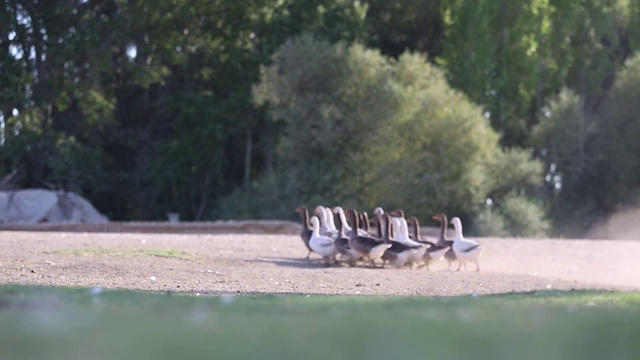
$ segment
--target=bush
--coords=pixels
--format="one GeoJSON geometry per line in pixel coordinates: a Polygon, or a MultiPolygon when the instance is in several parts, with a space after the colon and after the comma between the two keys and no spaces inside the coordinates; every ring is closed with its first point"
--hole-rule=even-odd
{"type": "Polygon", "coordinates": [[[428,63],[422,55],[405,53],[396,60],[387,58],[360,45],[332,44],[305,36],[288,41],[272,57],[272,64],[261,69],[261,80],[253,89],[254,102],[259,105],[267,105],[274,121],[282,121],[285,131],[279,147],[277,181],[262,178],[252,187],[221,201],[220,214],[228,214],[233,208],[242,210],[239,214],[257,214],[261,217],[284,213],[269,206],[286,206],[290,215],[299,204],[337,204],[364,209],[400,206],[408,213],[425,219],[438,212],[454,213],[464,219],[478,212],[492,191],[506,192],[541,184],[541,166],[525,151],[511,151],[503,153],[498,144],[499,137],[482,115],[482,109],[450,87],[442,70],[428,63]]]}
{"type": "Polygon", "coordinates": [[[472,229],[474,233],[480,236],[494,236],[499,237],[508,235],[508,234],[505,228],[505,222],[503,216],[492,208],[487,207],[478,214],[473,221],[473,225],[472,229]]]}
{"type": "Polygon", "coordinates": [[[504,219],[506,231],[512,236],[525,237],[543,237],[547,236],[550,226],[549,222],[545,218],[544,210],[540,206],[523,196],[511,194],[505,197],[500,207],[500,213],[504,219]]]}

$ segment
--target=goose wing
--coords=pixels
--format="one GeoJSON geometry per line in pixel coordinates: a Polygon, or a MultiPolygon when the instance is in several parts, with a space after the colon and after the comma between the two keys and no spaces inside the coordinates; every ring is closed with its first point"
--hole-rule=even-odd
{"type": "Polygon", "coordinates": [[[479,243],[475,241],[467,239],[459,239],[454,242],[455,248],[456,246],[456,251],[461,252],[459,253],[464,253],[472,251],[477,248],[481,246],[480,245],[479,243]]]}

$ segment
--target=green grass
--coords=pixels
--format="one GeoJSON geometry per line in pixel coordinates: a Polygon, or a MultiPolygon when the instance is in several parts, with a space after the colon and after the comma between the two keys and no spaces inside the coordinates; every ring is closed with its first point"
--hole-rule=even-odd
{"type": "Polygon", "coordinates": [[[185,358],[220,359],[226,358],[283,359],[507,359],[640,359],[640,343],[637,339],[640,332],[640,293],[572,292],[543,292],[480,297],[459,297],[453,298],[275,295],[223,297],[201,297],[114,290],[92,294],[90,289],[47,288],[0,285],[0,359],[180,359],[185,358]]]}
{"type": "Polygon", "coordinates": [[[121,250],[117,249],[99,248],[93,249],[65,249],[48,252],[49,254],[60,255],[76,255],[85,256],[100,255],[123,256],[147,256],[151,257],[174,258],[184,260],[193,260],[193,256],[186,252],[178,250],[147,249],[125,249],[121,250]]]}

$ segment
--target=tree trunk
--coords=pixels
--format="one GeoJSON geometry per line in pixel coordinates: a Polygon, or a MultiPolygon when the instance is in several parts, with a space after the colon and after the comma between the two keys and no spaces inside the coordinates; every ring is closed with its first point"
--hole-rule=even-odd
{"type": "Polygon", "coordinates": [[[243,183],[245,187],[249,185],[251,178],[251,174],[252,148],[253,148],[252,141],[252,128],[248,126],[246,133],[245,156],[244,177],[244,181],[243,183]]]}
{"type": "Polygon", "coordinates": [[[206,206],[208,194],[209,185],[211,181],[211,170],[209,170],[206,175],[204,181],[201,195],[201,199],[199,208],[197,213],[195,217],[195,221],[200,221],[204,212],[206,206]]]}

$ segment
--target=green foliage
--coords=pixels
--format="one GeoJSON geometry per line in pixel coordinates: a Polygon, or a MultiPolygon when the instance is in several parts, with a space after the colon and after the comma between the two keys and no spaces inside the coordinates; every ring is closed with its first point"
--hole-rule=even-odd
{"type": "Polygon", "coordinates": [[[551,223],[547,220],[544,208],[537,203],[526,197],[513,192],[504,196],[498,201],[486,206],[473,220],[472,227],[472,231],[482,236],[503,236],[526,237],[544,237],[548,235],[551,228],[551,223]]]}
{"type": "Polygon", "coordinates": [[[529,199],[520,195],[510,194],[503,199],[499,211],[504,220],[505,228],[510,235],[521,237],[543,237],[547,236],[550,228],[550,224],[545,218],[545,213],[542,207],[529,199]]]}
{"type": "Polygon", "coordinates": [[[254,97],[257,104],[269,103],[273,119],[285,122],[285,135],[280,145],[280,163],[289,171],[297,174],[299,193],[317,193],[334,200],[344,200],[344,193],[337,184],[358,175],[364,164],[354,159],[368,144],[370,133],[377,131],[380,126],[389,119],[395,107],[393,95],[388,83],[390,68],[385,58],[375,51],[366,49],[360,45],[348,46],[343,43],[332,45],[326,42],[314,40],[312,36],[307,35],[285,43],[273,57],[273,65],[262,69],[262,80],[254,89],[254,97]]]}
{"type": "Polygon", "coordinates": [[[113,219],[165,219],[165,211],[179,211],[184,219],[202,219],[211,214],[217,197],[233,190],[248,170],[250,179],[272,165],[267,160],[280,134],[278,125],[271,126],[262,111],[252,107],[250,88],[257,78],[259,65],[268,60],[271,53],[289,37],[306,31],[317,32],[322,38],[358,40],[363,37],[367,6],[360,2],[337,0],[287,1],[203,1],[55,2],[27,3],[9,0],[3,3],[0,22],[0,117],[3,122],[0,162],[1,176],[24,164],[28,170],[27,187],[49,186],[71,188],[86,196],[113,219]],[[248,148],[244,146],[247,131],[253,133],[248,148]],[[14,107],[21,113],[17,119],[12,114],[14,107]]]}
{"type": "Polygon", "coordinates": [[[487,191],[485,178],[487,165],[498,150],[497,145],[497,136],[482,118],[480,109],[471,103],[462,95],[449,87],[441,71],[428,63],[421,57],[415,54],[404,54],[395,62],[391,88],[395,91],[400,104],[390,123],[372,139],[370,152],[365,152],[364,158],[371,159],[366,170],[371,187],[360,194],[362,201],[371,208],[380,204],[400,206],[421,216],[425,216],[446,210],[463,216],[471,214],[479,203],[483,202],[487,191]]]}
{"type": "Polygon", "coordinates": [[[491,236],[498,237],[510,235],[507,231],[504,217],[492,207],[487,207],[479,212],[472,222],[472,231],[481,236],[491,236]]]}
{"type": "Polygon", "coordinates": [[[528,126],[536,114],[537,109],[535,105],[544,101],[544,97],[558,86],[554,65],[547,65],[549,55],[553,50],[547,40],[552,30],[550,25],[552,9],[548,1],[539,1],[533,0],[516,2],[504,1],[454,1],[443,1],[446,40],[440,62],[445,65],[452,85],[465,93],[474,101],[484,106],[494,128],[503,134],[503,144],[510,146],[523,145],[527,138],[528,126]]]}
{"type": "Polygon", "coordinates": [[[513,191],[524,193],[531,195],[539,195],[539,192],[543,175],[543,166],[542,162],[535,160],[532,154],[532,151],[527,149],[513,148],[496,153],[488,167],[488,179],[490,179],[490,184],[488,184],[490,197],[498,199],[513,191]]]}
{"type": "Polygon", "coordinates": [[[23,187],[68,188],[83,194],[112,219],[164,219],[167,211],[180,211],[182,219],[205,219],[210,217],[287,215],[283,208],[295,203],[340,202],[354,206],[404,206],[424,216],[431,212],[455,212],[468,220],[482,211],[487,196],[499,204],[512,192],[540,199],[540,165],[531,154],[543,160],[547,202],[558,234],[576,235],[600,217],[635,203],[638,183],[635,107],[637,59],[622,65],[640,46],[640,2],[627,0],[528,0],[524,1],[416,0],[246,0],[38,1],[5,0],[0,9],[0,178],[18,168],[27,170],[23,187]],[[283,209],[264,211],[270,201],[281,204],[283,209]],[[259,198],[260,207],[247,203],[259,198]],[[441,67],[426,65],[427,58],[441,67]]]}
{"type": "Polygon", "coordinates": [[[600,218],[616,211],[620,205],[636,205],[640,174],[638,170],[640,149],[636,140],[640,134],[640,128],[635,115],[639,111],[637,99],[640,94],[640,56],[629,59],[619,74],[607,99],[596,114],[585,113],[583,98],[569,92],[564,92],[550,105],[548,118],[544,119],[534,131],[537,147],[547,165],[551,216],[557,219],[556,230],[561,234],[579,234],[585,231],[600,218]]]}
{"type": "Polygon", "coordinates": [[[368,46],[379,49],[384,55],[396,58],[408,51],[426,54],[431,60],[440,55],[444,40],[442,14],[439,9],[441,1],[425,0],[368,0],[367,25],[369,29],[368,46]]]}
{"type": "Polygon", "coordinates": [[[627,3],[615,0],[561,1],[533,0],[515,2],[505,1],[453,1],[443,1],[446,40],[440,62],[445,65],[452,85],[465,93],[474,101],[484,106],[494,128],[502,133],[502,144],[509,146],[526,146],[530,131],[540,118],[539,113],[547,99],[558,93],[563,86],[567,86],[585,97],[587,109],[596,110],[611,84],[611,79],[626,57],[624,46],[627,26],[624,21],[624,14],[628,12],[627,3]]]}
{"type": "Polygon", "coordinates": [[[468,218],[476,213],[492,190],[498,198],[505,191],[535,188],[541,181],[541,164],[531,160],[531,152],[515,150],[504,153],[498,147],[498,137],[481,115],[481,110],[458,92],[450,88],[442,71],[417,54],[406,53],[394,61],[359,45],[331,44],[304,36],[286,43],[273,57],[273,64],[262,69],[261,82],[254,87],[254,99],[259,104],[268,104],[273,118],[285,123],[285,135],[281,142],[280,175],[258,184],[225,200],[220,211],[235,212],[237,208],[251,209],[244,216],[272,217],[275,211],[268,203],[286,204],[294,208],[296,202],[311,204],[339,204],[369,209],[376,206],[391,207],[401,206],[408,212],[422,217],[444,211],[468,218]],[[248,200],[260,204],[257,208],[247,205],[248,200]],[[285,175],[291,177],[284,186],[285,175]]]}
{"type": "Polygon", "coordinates": [[[607,191],[601,199],[606,209],[615,209],[619,204],[634,205],[639,200],[636,195],[640,189],[640,125],[638,116],[640,110],[640,53],[627,61],[618,76],[599,117],[600,126],[597,139],[594,145],[598,152],[594,151],[594,156],[599,155],[597,169],[606,171],[598,174],[602,177],[602,190],[607,191]]]}
{"type": "Polygon", "coordinates": [[[628,36],[630,49],[631,52],[640,52],[640,2],[636,1],[628,1],[628,15],[627,17],[629,32],[628,36]]]}

